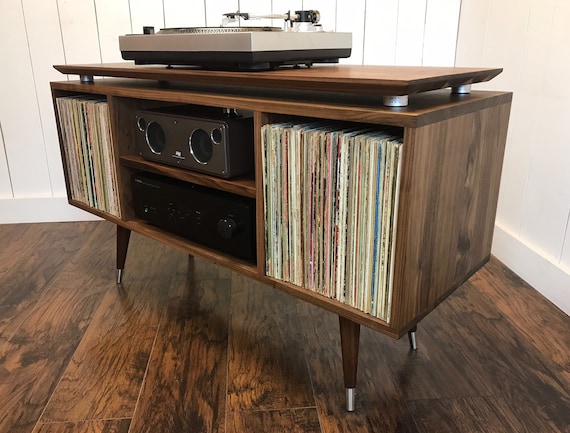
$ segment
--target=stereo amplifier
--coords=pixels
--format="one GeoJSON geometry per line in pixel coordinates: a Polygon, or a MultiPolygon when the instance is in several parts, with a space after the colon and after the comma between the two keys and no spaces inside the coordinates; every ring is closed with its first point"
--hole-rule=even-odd
{"type": "Polygon", "coordinates": [[[131,177],[135,215],[162,229],[241,259],[255,263],[256,252],[255,221],[255,203],[253,199],[149,173],[135,173],[131,177]]]}

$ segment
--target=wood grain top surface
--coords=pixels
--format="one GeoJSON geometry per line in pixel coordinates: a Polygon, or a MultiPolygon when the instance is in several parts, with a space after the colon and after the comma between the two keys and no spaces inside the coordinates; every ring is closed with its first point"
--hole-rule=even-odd
{"type": "Polygon", "coordinates": [[[55,69],[65,74],[146,79],[179,82],[189,82],[216,85],[233,85],[262,88],[274,88],[334,92],[388,96],[409,95],[422,92],[450,87],[456,87],[490,80],[502,72],[502,68],[417,67],[403,66],[319,65],[308,68],[288,68],[270,71],[247,72],[206,70],[193,67],[176,67],[170,68],[160,65],[137,65],[127,62],[102,64],[54,65],[55,69]]]}

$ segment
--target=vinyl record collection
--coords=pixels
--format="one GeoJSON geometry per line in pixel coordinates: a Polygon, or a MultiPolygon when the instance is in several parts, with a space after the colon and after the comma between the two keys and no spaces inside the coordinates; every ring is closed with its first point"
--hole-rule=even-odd
{"type": "Polygon", "coordinates": [[[117,183],[108,105],[106,101],[85,95],[56,98],[56,103],[65,159],[70,179],[70,188],[71,198],[101,211],[120,217],[120,209],[117,191],[117,183]]]}
{"type": "Polygon", "coordinates": [[[375,129],[361,125],[350,125],[339,128],[338,122],[320,123],[277,123],[264,125],[262,129],[262,151],[266,230],[266,272],[268,276],[300,286],[345,303],[373,316],[389,322],[392,293],[392,277],[402,146],[401,129],[375,129]]]}

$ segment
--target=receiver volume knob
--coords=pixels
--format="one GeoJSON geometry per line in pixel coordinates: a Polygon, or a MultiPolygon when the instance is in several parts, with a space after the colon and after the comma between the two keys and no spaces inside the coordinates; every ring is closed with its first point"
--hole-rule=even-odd
{"type": "Polygon", "coordinates": [[[219,220],[217,226],[218,232],[222,238],[226,239],[230,239],[236,234],[238,230],[238,226],[236,222],[230,217],[226,217],[228,218],[223,218],[219,220]]]}

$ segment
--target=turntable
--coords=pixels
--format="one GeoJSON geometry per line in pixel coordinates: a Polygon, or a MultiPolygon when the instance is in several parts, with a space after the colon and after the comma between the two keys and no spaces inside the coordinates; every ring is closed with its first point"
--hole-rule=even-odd
{"type": "Polygon", "coordinates": [[[337,63],[339,59],[349,57],[351,53],[352,33],[325,32],[318,23],[320,15],[317,11],[309,10],[292,13],[254,16],[250,14],[237,12],[226,14],[221,27],[177,28],[166,28],[154,33],[153,28],[143,28],[143,34],[131,34],[118,37],[123,60],[133,60],[137,64],[188,65],[211,69],[238,70],[266,70],[286,66],[310,66],[314,63],[337,63]],[[241,26],[244,20],[252,20],[262,18],[283,18],[285,22],[284,27],[241,26]]]}

